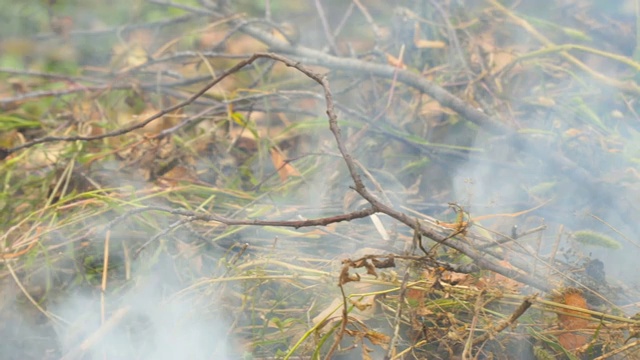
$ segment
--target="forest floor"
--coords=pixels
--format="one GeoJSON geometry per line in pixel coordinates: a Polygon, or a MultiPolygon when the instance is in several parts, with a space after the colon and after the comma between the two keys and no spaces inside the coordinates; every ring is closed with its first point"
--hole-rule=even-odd
{"type": "Polygon", "coordinates": [[[637,271],[640,196],[639,9],[637,2],[571,1],[326,0],[322,1],[104,1],[20,3],[0,0],[0,183],[0,358],[5,359],[590,359],[639,359],[640,299],[637,271]]]}

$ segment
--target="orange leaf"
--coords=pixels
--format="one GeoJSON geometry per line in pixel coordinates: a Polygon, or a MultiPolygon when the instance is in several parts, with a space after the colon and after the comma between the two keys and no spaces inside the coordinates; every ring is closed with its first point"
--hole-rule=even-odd
{"type": "MultiPolygon", "coordinates": [[[[558,336],[559,343],[566,349],[573,350],[583,346],[588,342],[588,336],[585,334],[575,330],[584,329],[588,326],[588,320],[576,317],[571,314],[583,314],[579,311],[575,310],[564,309],[563,312],[567,314],[558,314],[558,320],[563,330],[567,331],[560,334],[558,336]]],[[[561,295],[556,297],[554,300],[563,304],[579,308],[587,309],[587,303],[581,291],[571,288],[564,291],[561,295]]]]}
{"type": "Polygon", "coordinates": [[[447,47],[445,43],[441,41],[438,41],[424,40],[421,39],[419,40],[414,41],[414,45],[418,48],[422,49],[431,48],[439,49],[447,47]]]}
{"type": "Polygon", "coordinates": [[[388,64],[400,69],[404,69],[408,68],[406,66],[401,59],[399,59],[390,54],[386,53],[387,62],[388,64]]]}
{"type": "Polygon", "coordinates": [[[365,334],[365,336],[372,344],[381,346],[385,349],[387,349],[390,341],[391,340],[389,336],[382,333],[371,330],[367,330],[365,334]]]}
{"type": "Polygon", "coordinates": [[[277,170],[280,177],[283,182],[287,180],[289,176],[300,176],[300,173],[288,162],[284,158],[281,152],[274,148],[271,148],[271,158],[274,165],[277,170]]]}

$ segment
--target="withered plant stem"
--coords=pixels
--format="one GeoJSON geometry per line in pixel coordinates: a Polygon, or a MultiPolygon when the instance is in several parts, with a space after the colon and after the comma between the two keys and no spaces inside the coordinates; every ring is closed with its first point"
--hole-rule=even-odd
{"type": "Polygon", "coordinates": [[[491,337],[507,328],[509,326],[510,326],[531,307],[537,296],[538,295],[533,295],[526,298],[516,310],[512,314],[508,319],[501,322],[491,331],[487,332],[473,340],[473,345],[476,345],[490,339],[491,337]]]}

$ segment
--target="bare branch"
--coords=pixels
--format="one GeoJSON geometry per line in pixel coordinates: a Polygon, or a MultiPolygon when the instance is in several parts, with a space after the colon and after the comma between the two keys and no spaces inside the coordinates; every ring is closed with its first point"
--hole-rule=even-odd
{"type": "Polygon", "coordinates": [[[129,211],[110,222],[107,227],[109,228],[135,214],[151,211],[158,211],[180,216],[189,217],[191,221],[197,221],[216,222],[228,225],[274,226],[298,228],[314,226],[325,226],[334,223],[368,217],[377,211],[371,208],[323,218],[303,220],[288,221],[274,220],[242,220],[229,218],[213,214],[206,214],[180,209],[174,209],[156,206],[149,206],[129,211]]]}

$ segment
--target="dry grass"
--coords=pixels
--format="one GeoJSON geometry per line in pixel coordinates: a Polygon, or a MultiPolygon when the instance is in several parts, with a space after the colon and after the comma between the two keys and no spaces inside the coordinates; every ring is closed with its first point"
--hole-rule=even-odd
{"type": "MultiPolygon", "coordinates": [[[[266,12],[253,4],[238,4],[238,11],[162,3],[114,4],[111,18],[93,10],[101,29],[89,27],[62,5],[33,6],[11,40],[2,40],[4,64],[19,59],[20,65],[0,68],[0,162],[1,196],[0,334],[9,345],[0,350],[0,358],[69,359],[92,358],[283,358],[443,359],[448,358],[636,358],[640,323],[635,319],[637,294],[633,280],[608,278],[605,271],[619,274],[615,263],[599,261],[620,248],[631,254],[640,247],[634,239],[638,173],[637,64],[627,32],[632,22],[612,5],[609,16],[599,16],[596,4],[560,5],[548,1],[551,12],[525,4],[513,7],[495,1],[471,2],[462,8],[444,1],[426,0],[393,9],[381,1],[318,2],[295,6],[276,3],[266,12]],[[615,38],[598,21],[618,30],[615,38]],[[46,44],[60,44],[62,53],[46,44]]],[[[10,7],[6,14],[17,18],[20,9],[10,7]]]]}

